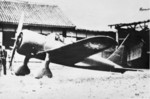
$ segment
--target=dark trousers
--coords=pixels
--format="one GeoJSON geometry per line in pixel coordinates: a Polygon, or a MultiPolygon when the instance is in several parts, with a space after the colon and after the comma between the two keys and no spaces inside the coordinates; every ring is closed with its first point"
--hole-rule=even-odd
{"type": "Polygon", "coordinates": [[[3,72],[5,76],[6,74],[6,69],[7,71],[6,64],[6,59],[0,59],[0,75],[3,68],[3,72]]]}
{"type": "Polygon", "coordinates": [[[2,59],[3,68],[4,74],[5,76],[6,74],[6,68],[7,70],[6,65],[6,59],[2,59]]]}

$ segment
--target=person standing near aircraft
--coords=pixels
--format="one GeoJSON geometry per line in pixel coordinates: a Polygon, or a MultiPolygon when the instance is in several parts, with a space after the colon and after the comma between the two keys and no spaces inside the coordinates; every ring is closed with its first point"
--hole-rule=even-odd
{"type": "Polygon", "coordinates": [[[6,75],[6,63],[7,53],[4,46],[0,46],[0,73],[2,69],[2,67],[3,65],[4,75],[6,75]]]}
{"type": "Polygon", "coordinates": [[[3,62],[4,73],[6,76],[6,72],[7,68],[6,65],[7,61],[6,63],[7,56],[7,52],[5,48],[5,46],[2,46],[3,53],[2,64],[3,62]]]}

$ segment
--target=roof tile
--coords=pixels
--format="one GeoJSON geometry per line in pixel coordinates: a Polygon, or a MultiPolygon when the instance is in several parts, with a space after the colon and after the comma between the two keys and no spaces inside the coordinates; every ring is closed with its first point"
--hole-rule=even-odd
{"type": "Polygon", "coordinates": [[[0,22],[8,22],[16,24],[18,23],[22,12],[24,12],[25,13],[24,24],[29,25],[41,25],[50,26],[54,26],[59,27],[57,26],[64,27],[75,27],[75,26],[63,13],[59,8],[58,6],[54,5],[42,5],[36,4],[22,3],[6,1],[0,1],[0,22]]]}

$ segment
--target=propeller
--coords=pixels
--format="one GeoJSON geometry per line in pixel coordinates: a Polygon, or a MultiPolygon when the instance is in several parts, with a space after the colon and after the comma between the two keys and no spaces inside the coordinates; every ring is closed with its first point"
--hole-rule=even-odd
{"type": "Polygon", "coordinates": [[[12,69],[11,66],[12,68],[12,63],[16,50],[18,47],[21,41],[22,37],[22,33],[21,33],[23,25],[24,17],[24,12],[23,14],[22,12],[21,17],[19,21],[18,28],[17,26],[17,31],[15,35],[15,39],[14,37],[15,42],[13,48],[12,54],[10,62],[10,64],[9,68],[12,69]]]}

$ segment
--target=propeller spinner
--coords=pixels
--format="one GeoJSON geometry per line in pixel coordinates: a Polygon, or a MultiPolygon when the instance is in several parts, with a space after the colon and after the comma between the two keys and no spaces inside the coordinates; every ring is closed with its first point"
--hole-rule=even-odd
{"type": "Polygon", "coordinates": [[[12,69],[11,66],[12,68],[12,63],[16,50],[19,46],[21,42],[22,38],[22,33],[21,33],[23,25],[24,17],[24,13],[22,13],[21,16],[17,30],[17,31],[15,35],[15,39],[14,37],[15,41],[13,48],[12,55],[10,62],[10,64],[9,68],[12,69]]]}

